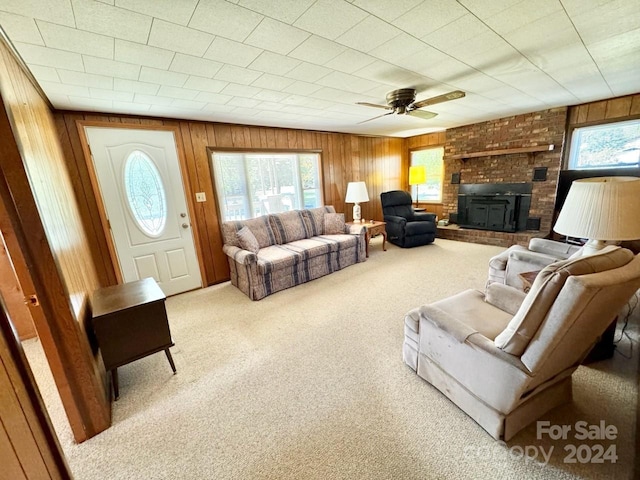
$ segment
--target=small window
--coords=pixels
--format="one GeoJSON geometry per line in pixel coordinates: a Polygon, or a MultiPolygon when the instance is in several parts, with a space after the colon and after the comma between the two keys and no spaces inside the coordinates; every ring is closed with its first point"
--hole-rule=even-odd
{"type": "Polygon", "coordinates": [[[415,166],[424,165],[426,168],[426,183],[419,185],[412,185],[411,190],[412,198],[417,198],[419,202],[425,202],[438,203],[442,202],[443,174],[444,168],[443,161],[444,147],[431,148],[410,151],[410,166],[415,166]]]}
{"type": "Polygon", "coordinates": [[[627,167],[637,167],[640,160],[640,119],[630,121],[611,123],[573,129],[569,161],[569,170],[627,167]]]}
{"type": "Polygon", "coordinates": [[[167,206],[164,186],[158,170],[153,161],[143,152],[135,149],[129,156],[125,162],[124,171],[124,187],[130,211],[139,228],[149,236],[156,237],[162,233],[166,224],[167,216],[167,206]]]}

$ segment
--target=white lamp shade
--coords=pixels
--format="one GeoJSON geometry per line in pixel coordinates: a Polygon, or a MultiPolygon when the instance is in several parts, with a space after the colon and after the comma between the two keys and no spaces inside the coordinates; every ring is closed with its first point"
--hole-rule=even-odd
{"type": "Polygon", "coordinates": [[[346,203],[358,203],[365,202],[369,201],[369,198],[365,182],[362,181],[358,182],[349,182],[348,185],[345,200],[346,203]]]}
{"type": "Polygon", "coordinates": [[[426,182],[426,167],[422,165],[420,166],[411,166],[409,172],[409,185],[415,185],[422,184],[426,182]]]}
{"type": "Polygon", "coordinates": [[[553,229],[560,234],[578,238],[607,241],[635,240],[640,238],[640,178],[634,177],[598,177],[576,180],[572,184],[564,204],[553,229]]]}

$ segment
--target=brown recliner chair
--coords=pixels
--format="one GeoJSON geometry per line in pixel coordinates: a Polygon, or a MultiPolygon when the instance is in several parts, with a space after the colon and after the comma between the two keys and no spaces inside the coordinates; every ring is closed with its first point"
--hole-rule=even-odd
{"type": "Polygon", "coordinates": [[[499,283],[489,284],[485,293],[469,290],[437,302],[409,311],[405,318],[405,339],[403,347],[403,359],[418,375],[437,388],[495,438],[509,440],[519,431],[554,407],[570,401],[572,397],[571,376],[609,324],[614,316],[640,287],[640,259],[627,249],[610,246],[595,255],[560,261],[545,267],[536,278],[528,294],[499,283]]]}

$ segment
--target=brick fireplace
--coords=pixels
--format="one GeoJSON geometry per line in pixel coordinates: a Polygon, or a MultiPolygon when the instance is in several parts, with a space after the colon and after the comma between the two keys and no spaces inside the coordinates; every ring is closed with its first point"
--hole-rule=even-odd
{"type": "Polygon", "coordinates": [[[463,185],[478,184],[530,184],[531,192],[528,216],[532,221],[529,228],[539,222],[539,229],[514,232],[498,232],[487,230],[445,228],[438,231],[438,236],[452,239],[506,246],[516,243],[526,245],[531,237],[544,237],[551,231],[556,191],[561,164],[564,135],[567,118],[567,107],[562,107],[465,126],[447,130],[444,159],[443,218],[455,217],[458,212],[458,196],[463,185]]]}

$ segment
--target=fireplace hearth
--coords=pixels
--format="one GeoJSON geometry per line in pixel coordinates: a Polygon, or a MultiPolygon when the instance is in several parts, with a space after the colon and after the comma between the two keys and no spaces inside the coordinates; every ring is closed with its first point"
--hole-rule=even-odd
{"type": "Polygon", "coordinates": [[[527,221],[531,202],[532,183],[499,183],[497,184],[460,184],[458,196],[458,214],[457,218],[458,224],[462,227],[503,232],[514,232],[526,230],[527,221]]]}

